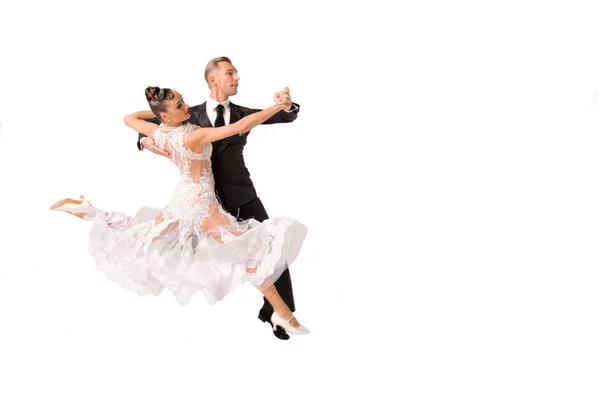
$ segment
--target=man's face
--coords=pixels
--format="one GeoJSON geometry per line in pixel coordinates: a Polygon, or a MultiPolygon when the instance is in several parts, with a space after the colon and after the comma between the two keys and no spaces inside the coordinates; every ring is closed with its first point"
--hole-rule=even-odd
{"type": "Polygon", "coordinates": [[[223,61],[218,63],[219,67],[215,77],[218,91],[228,96],[232,96],[237,94],[238,87],[238,83],[240,79],[238,75],[237,70],[232,64],[228,62],[223,61]]]}

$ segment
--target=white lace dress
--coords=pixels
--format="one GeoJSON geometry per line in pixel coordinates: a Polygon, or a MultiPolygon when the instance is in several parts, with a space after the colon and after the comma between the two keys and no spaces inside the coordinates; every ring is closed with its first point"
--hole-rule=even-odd
{"type": "Polygon", "coordinates": [[[95,215],[85,218],[94,222],[90,237],[89,251],[96,261],[97,268],[105,273],[109,279],[140,295],[159,295],[165,287],[174,294],[179,304],[185,305],[196,292],[202,291],[208,303],[212,304],[220,300],[237,287],[247,281],[260,288],[265,288],[276,281],[281,274],[296,258],[307,232],[306,226],[292,219],[284,217],[268,219],[261,223],[253,219],[239,222],[222,208],[216,198],[210,160],[212,145],[207,143],[199,154],[193,153],[184,146],[184,134],[199,127],[192,125],[184,125],[168,133],[163,133],[159,128],[155,133],[154,139],[159,147],[169,152],[171,160],[180,170],[181,177],[170,201],[164,209],[142,208],[134,218],[120,212],[106,212],[98,209],[95,215]]]}

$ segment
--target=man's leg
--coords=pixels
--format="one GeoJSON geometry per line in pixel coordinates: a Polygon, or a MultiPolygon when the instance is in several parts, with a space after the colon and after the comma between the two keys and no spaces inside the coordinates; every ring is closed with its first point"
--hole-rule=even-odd
{"type": "MultiPolygon", "coordinates": [[[[228,211],[240,220],[245,220],[252,218],[260,222],[268,219],[267,213],[262,203],[258,197],[256,199],[235,210],[230,210],[228,211]]],[[[293,295],[293,291],[289,269],[286,269],[274,284],[281,297],[292,312],[295,312],[295,305],[293,295]]],[[[266,298],[263,297],[264,301],[263,307],[259,310],[259,318],[264,321],[269,321],[273,312],[273,308],[266,298]]]]}

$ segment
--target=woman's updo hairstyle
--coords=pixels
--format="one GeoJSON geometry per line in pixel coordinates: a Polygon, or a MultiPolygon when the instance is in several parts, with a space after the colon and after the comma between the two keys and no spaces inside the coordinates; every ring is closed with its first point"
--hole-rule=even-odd
{"type": "Polygon", "coordinates": [[[166,101],[171,100],[175,97],[174,93],[171,89],[167,88],[162,88],[154,86],[150,86],[145,89],[145,95],[151,109],[154,114],[162,121],[160,113],[165,112],[167,108],[166,101]]]}

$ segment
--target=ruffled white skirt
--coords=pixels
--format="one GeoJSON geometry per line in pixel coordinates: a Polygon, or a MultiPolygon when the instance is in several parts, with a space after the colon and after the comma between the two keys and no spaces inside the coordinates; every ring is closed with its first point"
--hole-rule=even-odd
{"type": "Polygon", "coordinates": [[[184,305],[200,290],[208,303],[213,305],[247,281],[261,289],[265,288],[274,283],[285,269],[296,259],[307,232],[306,225],[286,217],[268,219],[261,223],[253,219],[227,226],[220,226],[209,232],[204,231],[191,219],[169,219],[156,223],[161,210],[147,207],[141,209],[134,217],[118,212],[105,212],[98,210],[95,216],[85,217],[94,223],[90,235],[89,252],[96,261],[96,268],[106,274],[108,279],[139,295],[159,295],[165,288],[172,292],[179,304],[184,305]]]}

